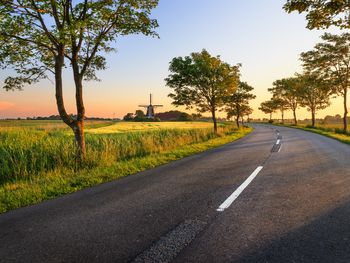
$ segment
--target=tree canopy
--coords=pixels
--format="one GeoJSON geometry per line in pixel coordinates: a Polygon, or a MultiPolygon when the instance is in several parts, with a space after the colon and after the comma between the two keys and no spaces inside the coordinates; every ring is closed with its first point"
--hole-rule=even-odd
{"type": "Polygon", "coordinates": [[[178,106],[185,105],[188,109],[195,108],[200,112],[211,112],[215,131],[217,131],[216,114],[217,110],[223,106],[225,98],[234,93],[238,85],[239,77],[239,69],[240,65],[231,66],[231,65],[222,61],[219,56],[213,57],[205,50],[200,51],[202,52],[193,53],[189,56],[183,57],[175,57],[170,63],[169,71],[171,72],[165,80],[167,85],[174,90],[169,95],[173,100],[172,104],[178,106]]]}
{"type": "Polygon", "coordinates": [[[109,45],[120,36],[141,33],[147,35],[157,35],[153,30],[158,26],[157,21],[148,17],[151,10],[157,6],[158,0],[142,1],[129,0],[99,1],[59,1],[3,0],[0,9],[0,57],[1,65],[5,67],[12,66],[18,76],[6,78],[5,89],[20,89],[25,84],[30,84],[46,77],[48,72],[54,73],[54,57],[61,53],[73,67],[76,63],[79,76],[86,80],[97,79],[96,71],[105,68],[106,62],[103,54],[115,50],[109,45]]]}
{"type": "Polygon", "coordinates": [[[307,28],[312,29],[323,29],[328,28],[331,26],[336,26],[343,29],[347,29],[350,28],[349,11],[350,13],[350,5],[348,1],[340,0],[287,0],[286,4],[284,5],[284,9],[288,12],[298,11],[300,13],[306,13],[306,18],[308,22],[307,28]]]}
{"type": "Polygon", "coordinates": [[[330,96],[333,92],[327,82],[325,82],[317,75],[313,74],[309,72],[305,72],[304,74],[298,75],[301,82],[301,86],[299,92],[299,102],[302,107],[306,107],[307,110],[311,112],[312,122],[312,126],[315,127],[315,119],[317,111],[327,108],[330,104],[330,96]]]}
{"type": "Polygon", "coordinates": [[[275,105],[276,109],[280,111],[281,115],[281,119],[283,125],[284,123],[284,115],[285,111],[289,110],[289,105],[283,96],[272,96],[271,100],[274,105],[275,105]]]}
{"type": "Polygon", "coordinates": [[[239,128],[239,119],[246,115],[247,115],[251,114],[251,110],[252,110],[249,106],[249,101],[256,98],[256,96],[250,92],[254,90],[254,88],[253,87],[249,85],[245,82],[240,81],[237,89],[234,93],[229,96],[225,98],[225,110],[227,113],[227,115],[230,119],[230,117],[235,116],[237,125],[239,128]]]}
{"type": "Polygon", "coordinates": [[[319,75],[324,81],[327,81],[329,86],[333,88],[333,92],[343,97],[343,106],[344,110],[343,121],[343,129],[345,133],[347,130],[347,116],[348,112],[347,107],[347,94],[350,87],[350,33],[344,33],[340,35],[335,35],[327,33],[322,36],[323,43],[317,43],[313,50],[301,54],[301,60],[305,69],[319,75]]]}
{"type": "Polygon", "coordinates": [[[270,121],[272,121],[272,114],[278,109],[278,105],[273,100],[269,100],[261,103],[259,109],[260,110],[266,114],[269,114],[270,118],[270,121]]]}
{"type": "Polygon", "coordinates": [[[296,111],[299,105],[299,100],[298,102],[299,95],[300,83],[299,79],[295,77],[290,77],[292,78],[285,78],[277,80],[273,83],[273,87],[268,90],[273,94],[273,97],[278,98],[283,101],[283,105],[285,105],[285,109],[290,109],[293,111],[294,123],[297,124],[297,120],[296,111]]]}

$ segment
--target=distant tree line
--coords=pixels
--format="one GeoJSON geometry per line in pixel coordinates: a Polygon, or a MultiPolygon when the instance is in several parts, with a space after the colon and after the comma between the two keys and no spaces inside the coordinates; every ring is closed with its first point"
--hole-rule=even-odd
{"type": "Polygon", "coordinates": [[[343,133],[347,132],[348,115],[347,104],[348,90],[350,86],[350,33],[344,33],[337,35],[326,33],[321,37],[323,41],[319,43],[311,50],[300,54],[300,58],[303,68],[303,73],[297,73],[292,77],[280,79],[275,81],[272,88],[268,89],[272,96],[270,100],[262,102],[259,109],[265,113],[270,115],[270,121],[272,113],[280,110],[282,122],[284,122],[284,111],[289,110],[293,111],[294,123],[297,124],[297,116],[296,112],[299,107],[304,107],[311,113],[312,127],[315,127],[316,116],[317,112],[330,106],[330,98],[340,96],[343,101],[343,133]]]}
{"type": "MultiPolygon", "coordinates": [[[[27,120],[62,120],[61,116],[59,115],[52,115],[50,116],[45,116],[29,117],[24,118],[27,120]]],[[[91,117],[85,116],[84,120],[101,120],[110,121],[115,120],[111,118],[95,117],[91,117]]],[[[71,113],[71,118],[73,119],[77,118],[77,116],[72,114],[71,113]]]]}
{"type": "MultiPolygon", "coordinates": [[[[330,104],[330,97],[340,96],[343,100],[343,132],[347,133],[348,114],[347,103],[348,91],[350,84],[350,33],[335,34],[325,33],[322,37],[322,42],[315,45],[313,49],[309,51],[301,53],[300,58],[303,68],[303,72],[292,77],[275,81],[269,90],[272,94],[272,98],[268,101],[261,103],[260,110],[270,115],[270,121],[273,112],[280,110],[282,117],[282,122],[284,121],[283,114],[285,110],[292,110],[294,117],[294,123],[297,124],[296,111],[298,107],[305,107],[311,114],[312,126],[315,127],[315,118],[317,111],[327,108],[330,104]]],[[[331,25],[341,29],[350,29],[349,10],[349,1],[321,0],[310,1],[300,0],[287,0],[284,6],[285,11],[290,13],[295,11],[306,14],[307,28],[312,29],[328,29],[331,25]]]]}
{"type": "Polygon", "coordinates": [[[156,121],[194,121],[202,119],[202,115],[197,113],[188,114],[188,113],[175,110],[176,111],[171,111],[163,112],[155,114],[155,118],[147,118],[145,114],[142,110],[136,110],[135,113],[127,113],[123,118],[124,121],[148,122],[156,121]]]}
{"type": "Polygon", "coordinates": [[[156,122],[161,120],[158,118],[147,118],[143,111],[141,110],[136,110],[135,114],[133,113],[127,113],[123,118],[124,121],[130,121],[147,122],[156,122]]]}

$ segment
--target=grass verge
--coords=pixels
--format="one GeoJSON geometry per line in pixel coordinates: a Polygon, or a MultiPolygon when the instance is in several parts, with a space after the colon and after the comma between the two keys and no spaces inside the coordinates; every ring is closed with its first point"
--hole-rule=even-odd
{"type": "Polygon", "coordinates": [[[25,179],[20,179],[0,185],[0,213],[6,212],[13,209],[29,205],[38,203],[45,200],[52,199],[59,196],[120,178],[146,170],[178,159],[214,148],[236,140],[243,137],[251,132],[252,128],[245,128],[216,138],[210,139],[204,142],[196,143],[178,147],[175,149],[145,156],[131,158],[126,160],[118,161],[111,165],[102,167],[97,167],[89,169],[83,169],[76,172],[71,169],[63,169],[56,171],[43,172],[36,176],[25,179]]]}
{"type": "Polygon", "coordinates": [[[341,133],[338,129],[334,129],[321,127],[317,127],[317,126],[314,128],[307,126],[302,126],[290,125],[284,124],[286,125],[278,124],[276,125],[278,126],[282,126],[292,128],[299,129],[322,135],[327,137],[332,138],[341,142],[348,144],[350,144],[350,136],[346,134],[341,133]]]}

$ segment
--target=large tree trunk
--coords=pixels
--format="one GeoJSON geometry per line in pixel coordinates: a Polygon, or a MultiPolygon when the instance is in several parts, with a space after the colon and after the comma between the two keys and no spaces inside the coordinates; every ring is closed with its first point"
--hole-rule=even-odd
{"type": "Polygon", "coordinates": [[[83,120],[81,121],[75,121],[74,124],[73,130],[75,137],[77,153],[77,157],[79,161],[81,161],[85,158],[86,152],[85,142],[84,129],[84,122],[83,120]]]}
{"type": "Polygon", "coordinates": [[[239,116],[236,116],[236,124],[238,128],[240,127],[239,118],[239,116]]]}
{"type": "Polygon", "coordinates": [[[297,120],[296,113],[296,109],[293,109],[293,110],[294,124],[297,125],[297,120]]]}
{"type": "Polygon", "coordinates": [[[64,63],[64,47],[60,47],[59,52],[59,53],[55,58],[55,92],[56,102],[59,114],[62,119],[68,126],[72,127],[73,121],[73,120],[67,113],[65,109],[63,95],[63,87],[62,74],[62,70],[64,63]]]}
{"type": "Polygon", "coordinates": [[[61,118],[67,125],[73,129],[74,125],[74,121],[72,117],[71,116],[67,114],[64,103],[63,94],[62,70],[64,63],[64,46],[61,46],[57,55],[55,58],[55,92],[56,102],[59,114],[61,118]]]}
{"type": "Polygon", "coordinates": [[[270,113],[270,122],[272,119],[272,113],[270,113]]]}
{"type": "Polygon", "coordinates": [[[284,111],[282,108],[281,111],[282,124],[284,124],[284,111]]]}
{"type": "Polygon", "coordinates": [[[84,127],[85,109],[83,101],[83,92],[82,77],[80,76],[79,67],[77,63],[73,59],[72,63],[73,73],[76,90],[76,99],[77,117],[76,121],[74,123],[73,132],[74,132],[77,145],[77,153],[80,160],[81,160],[85,159],[86,153],[85,140],[84,131],[84,127]]]}
{"type": "MultiPolygon", "coordinates": [[[[65,123],[73,130],[77,147],[77,158],[81,161],[85,156],[85,152],[86,152],[85,148],[84,127],[84,113],[85,115],[84,107],[81,107],[82,103],[82,89],[81,80],[78,84],[78,90],[76,95],[78,112],[77,120],[74,120],[71,116],[67,114],[64,104],[63,95],[63,91],[62,70],[64,63],[64,48],[63,46],[58,50],[60,50],[59,54],[55,57],[55,79],[56,97],[56,101],[59,113],[60,116],[65,123]]],[[[77,81],[76,84],[77,87],[77,81]]]]}
{"type": "Polygon", "coordinates": [[[315,115],[315,110],[313,110],[311,111],[312,115],[312,126],[314,129],[315,125],[315,117],[316,113],[315,115]]]}
{"type": "Polygon", "coordinates": [[[214,126],[214,130],[216,134],[217,132],[217,124],[216,113],[215,109],[212,109],[212,118],[214,126]]]}
{"type": "Polygon", "coordinates": [[[63,121],[73,130],[77,147],[77,157],[80,161],[85,158],[86,150],[85,146],[84,127],[84,123],[85,111],[83,103],[82,90],[82,80],[78,73],[79,68],[78,68],[77,64],[73,64],[74,78],[75,83],[76,87],[76,95],[77,115],[77,119],[75,120],[69,115],[67,113],[64,105],[63,92],[62,69],[64,65],[64,46],[60,46],[58,54],[55,59],[55,79],[56,101],[59,114],[63,121]]]}
{"type": "Polygon", "coordinates": [[[345,134],[347,131],[347,116],[348,112],[347,105],[347,88],[345,88],[344,91],[344,99],[343,103],[344,109],[343,124],[343,130],[345,134]]]}

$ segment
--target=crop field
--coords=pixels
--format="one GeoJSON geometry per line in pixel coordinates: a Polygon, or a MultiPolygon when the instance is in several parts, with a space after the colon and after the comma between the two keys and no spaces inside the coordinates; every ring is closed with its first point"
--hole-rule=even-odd
{"type": "MultiPolygon", "coordinates": [[[[132,132],[136,132],[149,130],[170,129],[196,129],[211,128],[213,123],[205,122],[126,122],[122,121],[118,122],[108,121],[93,121],[89,120],[85,122],[85,133],[102,134],[123,133],[132,132]]],[[[6,131],[22,129],[31,130],[60,131],[67,131],[68,133],[71,131],[69,127],[60,120],[0,120],[0,131],[6,131]]],[[[219,123],[218,126],[222,126],[224,124],[219,123]]]]}
{"type": "Polygon", "coordinates": [[[100,134],[123,133],[128,132],[143,131],[148,130],[171,129],[196,129],[211,128],[213,123],[203,122],[116,122],[118,123],[103,127],[86,129],[88,133],[100,134]]]}
{"type": "MultiPolygon", "coordinates": [[[[200,122],[170,123],[142,123],[120,122],[115,124],[106,122],[88,122],[86,130],[87,158],[84,165],[88,167],[104,166],[109,165],[117,161],[134,157],[138,157],[167,150],[171,150],[186,144],[206,141],[215,137],[211,127],[211,123],[200,122]]],[[[30,177],[39,172],[52,171],[62,167],[76,169],[74,140],[72,132],[61,123],[56,121],[51,122],[47,121],[39,122],[35,126],[35,121],[15,121],[11,126],[11,122],[6,122],[7,126],[1,128],[0,133],[0,182],[30,177]]],[[[228,127],[222,126],[221,131],[225,133],[228,127]]]]}
{"type": "Polygon", "coordinates": [[[75,157],[75,145],[72,131],[59,121],[0,121],[0,212],[54,197],[66,193],[74,191],[103,182],[108,181],[168,162],[201,151],[218,146],[241,137],[250,132],[250,129],[237,129],[233,124],[220,124],[218,128],[218,134],[214,133],[212,123],[200,122],[172,122],[156,123],[110,122],[92,121],[86,123],[86,142],[87,156],[83,164],[78,164],[75,157]]]}
{"type": "MultiPolygon", "coordinates": [[[[26,130],[37,130],[56,131],[60,131],[71,130],[68,126],[60,120],[0,120],[0,131],[7,131],[19,129],[26,130]]],[[[114,122],[110,121],[95,121],[87,120],[85,123],[86,129],[93,129],[103,127],[114,124],[114,122]]]]}

